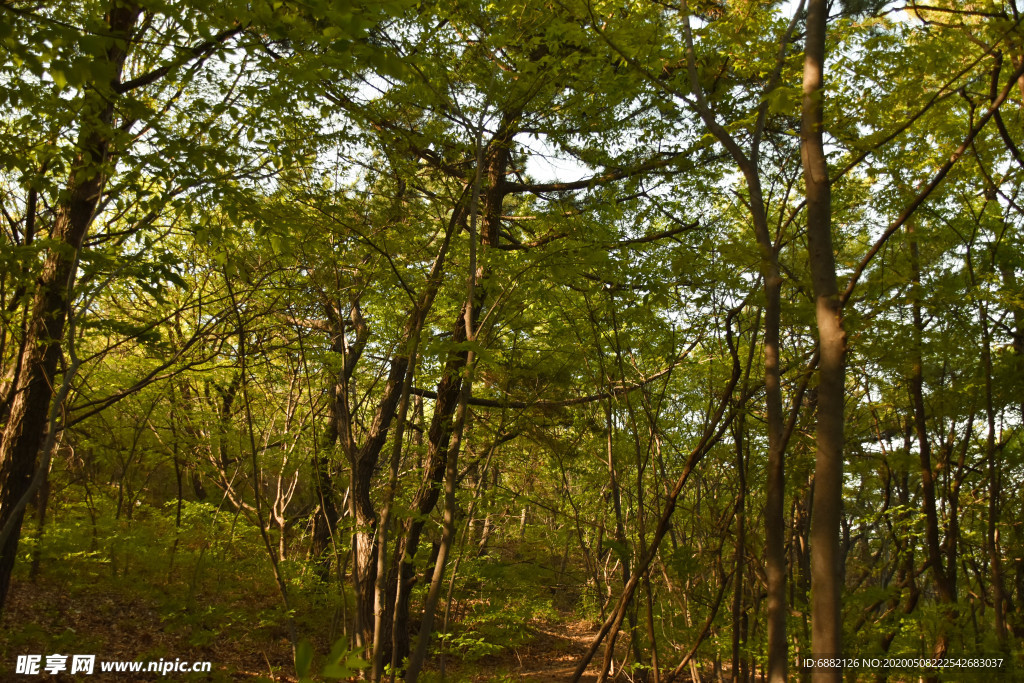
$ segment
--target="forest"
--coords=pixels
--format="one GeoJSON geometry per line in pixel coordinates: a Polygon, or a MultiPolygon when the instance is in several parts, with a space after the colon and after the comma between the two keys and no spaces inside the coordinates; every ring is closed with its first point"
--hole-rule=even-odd
{"type": "Polygon", "coordinates": [[[0,0],[0,679],[89,681],[660,682],[1024,681],[1024,5],[1007,0],[0,0]]]}

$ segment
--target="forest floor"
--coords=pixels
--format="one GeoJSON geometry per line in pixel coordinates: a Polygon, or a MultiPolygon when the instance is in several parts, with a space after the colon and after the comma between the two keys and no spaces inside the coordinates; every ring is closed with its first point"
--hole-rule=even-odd
{"type": "MultiPolygon", "coordinates": [[[[167,599],[175,592],[156,585],[143,592],[134,581],[119,587],[107,577],[91,583],[73,575],[54,576],[52,571],[33,582],[21,578],[13,581],[8,604],[0,623],[0,680],[67,681],[193,680],[210,681],[295,681],[286,630],[268,620],[245,625],[227,620],[223,631],[203,622],[202,615],[188,615],[189,610],[169,611],[167,599]],[[95,654],[97,661],[183,660],[212,662],[213,673],[200,675],[103,673],[98,670],[90,677],[72,676],[66,673],[18,676],[13,673],[18,655],[42,655],[44,667],[47,655],[95,654]]],[[[446,680],[455,683],[502,681],[549,683],[567,681],[597,629],[596,624],[567,615],[547,616],[529,621],[523,642],[470,662],[449,655],[446,659],[446,680]]],[[[273,596],[268,596],[265,605],[253,594],[233,596],[225,591],[217,597],[223,604],[209,605],[202,611],[208,619],[212,612],[228,613],[243,606],[253,616],[274,609],[273,596]]],[[[429,661],[423,679],[440,681],[438,658],[429,661]]],[[[318,651],[326,651],[329,643],[313,643],[318,651]]],[[[593,673],[581,679],[585,683],[597,680],[593,673]]]]}
{"type": "MultiPolygon", "coordinates": [[[[469,665],[458,665],[452,668],[454,673],[464,675],[466,680],[477,682],[490,681],[501,678],[532,683],[563,683],[569,679],[581,657],[597,631],[597,626],[592,622],[568,617],[563,621],[544,620],[532,622],[529,627],[534,637],[522,646],[514,647],[498,655],[486,657],[469,665]]],[[[594,672],[581,678],[582,683],[592,683],[597,678],[594,672]]],[[[436,669],[437,662],[433,662],[436,669]]]]}
{"type": "MultiPolygon", "coordinates": [[[[122,591],[114,589],[104,581],[98,582],[94,590],[83,590],[80,582],[42,577],[35,582],[15,581],[0,626],[0,680],[25,680],[60,681],[81,680],[126,682],[134,679],[132,674],[103,673],[98,670],[100,661],[152,661],[163,660],[210,661],[213,673],[189,676],[169,674],[163,680],[205,680],[209,681],[260,680],[293,681],[279,672],[286,667],[291,670],[291,653],[287,638],[264,629],[218,633],[203,627],[183,610],[173,613],[157,598],[137,591],[138,582],[133,582],[122,591]],[[18,655],[42,655],[44,665],[48,654],[96,655],[96,672],[86,677],[43,673],[39,677],[11,676],[18,655]]],[[[139,680],[155,680],[162,677],[157,674],[139,675],[139,680]]],[[[202,613],[225,607],[209,605],[202,613]]]]}

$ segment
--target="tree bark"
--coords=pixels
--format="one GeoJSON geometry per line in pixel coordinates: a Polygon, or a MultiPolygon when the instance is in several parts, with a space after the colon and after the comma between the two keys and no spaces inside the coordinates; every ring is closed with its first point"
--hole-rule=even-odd
{"type": "Polygon", "coordinates": [[[747,484],[746,479],[746,459],[744,455],[745,418],[742,412],[737,419],[734,431],[734,438],[736,449],[736,463],[739,491],[736,507],[736,540],[734,554],[734,591],[732,607],[731,671],[733,683],[739,683],[743,680],[740,676],[741,638],[741,624],[743,612],[743,588],[745,579],[743,570],[746,559],[746,509],[747,484]]]}
{"type": "MultiPolygon", "coordinates": [[[[809,0],[803,78],[801,145],[807,203],[807,238],[820,350],[814,498],[811,533],[812,648],[813,658],[839,658],[842,652],[841,580],[841,559],[839,539],[842,493],[846,340],[838,289],[831,232],[831,196],[829,175],[823,142],[823,84],[828,0],[809,0]]],[[[814,683],[839,683],[842,679],[841,667],[815,668],[813,676],[814,683]]]]}
{"type": "Polygon", "coordinates": [[[23,512],[15,512],[15,507],[30,483],[43,439],[50,404],[57,384],[54,380],[61,348],[79,253],[106,183],[116,99],[111,89],[120,79],[139,11],[135,4],[114,2],[105,18],[111,39],[102,59],[112,76],[111,83],[93,84],[86,90],[78,123],[77,155],[70,169],[65,198],[57,208],[50,238],[58,245],[49,251],[36,284],[0,451],[0,527],[13,518],[14,528],[0,552],[0,611],[5,605],[19,542],[23,512]]]}
{"type": "Polygon", "coordinates": [[[978,314],[981,322],[983,339],[982,354],[982,369],[985,374],[985,404],[987,428],[985,456],[987,465],[989,496],[986,535],[986,549],[989,557],[993,596],[993,617],[997,640],[1000,650],[1006,652],[1008,646],[1006,612],[1007,597],[1006,593],[999,530],[1001,511],[1000,499],[1001,493],[1002,467],[1000,455],[1002,445],[996,443],[995,410],[993,396],[993,371],[991,335],[988,308],[984,301],[978,305],[978,314]]]}
{"type": "Polygon", "coordinates": [[[949,639],[946,625],[948,619],[955,619],[956,589],[943,558],[939,527],[930,439],[928,435],[924,399],[923,364],[922,352],[924,325],[920,299],[921,285],[918,245],[912,224],[907,223],[907,231],[909,244],[912,285],[912,317],[914,329],[914,336],[911,353],[913,363],[909,382],[914,414],[914,426],[918,444],[922,491],[922,500],[925,516],[925,537],[928,562],[940,604],[944,606],[947,619],[940,623],[933,652],[934,657],[941,658],[946,654],[949,639]]]}

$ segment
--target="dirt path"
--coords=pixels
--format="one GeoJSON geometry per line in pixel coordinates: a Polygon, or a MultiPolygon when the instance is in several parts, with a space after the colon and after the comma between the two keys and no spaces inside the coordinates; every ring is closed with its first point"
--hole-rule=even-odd
{"type": "MultiPolygon", "coordinates": [[[[583,621],[576,621],[559,624],[541,624],[533,627],[537,634],[536,640],[529,645],[526,654],[522,659],[521,680],[542,683],[564,682],[570,677],[595,634],[591,623],[583,621]]],[[[580,679],[586,683],[596,680],[596,675],[587,675],[580,679]]]]}
{"type": "MultiPolygon", "coordinates": [[[[529,626],[536,636],[528,643],[511,649],[501,655],[484,659],[474,665],[473,681],[511,680],[535,683],[564,683],[569,680],[577,664],[595,635],[598,628],[591,622],[577,620],[562,622],[534,622],[529,626]]],[[[581,683],[593,683],[596,679],[596,666],[592,666],[586,675],[581,679],[581,683]]]]}

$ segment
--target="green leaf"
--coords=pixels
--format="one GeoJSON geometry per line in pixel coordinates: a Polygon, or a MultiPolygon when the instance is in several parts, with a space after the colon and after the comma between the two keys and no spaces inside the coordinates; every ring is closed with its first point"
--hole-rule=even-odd
{"type": "Polygon", "coordinates": [[[327,664],[323,670],[323,676],[336,679],[349,678],[356,672],[369,666],[369,662],[355,654],[349,654],[344,661],[334,664],[327,664]]]}
{"type": "Polygon", "coordinates": [[[307,640],[303,640],[296,646],[295,655],[295,667],[297,675],[301,678],[308,677],[311,668],[314,652],[311,643],[307,640]]]}
{"type": "Polygon", "coordinates": [[[779,86],[765,95],[765,100],[768,104],[769,112],[777,114],[781,114],[790,116],[794,115],[799,111],[801,102],[801,94],[799,90],[793,87],[785,86],[779,86]]]}

